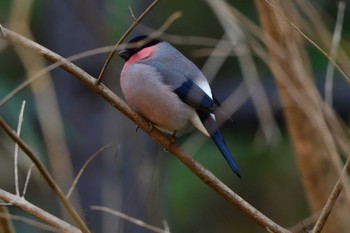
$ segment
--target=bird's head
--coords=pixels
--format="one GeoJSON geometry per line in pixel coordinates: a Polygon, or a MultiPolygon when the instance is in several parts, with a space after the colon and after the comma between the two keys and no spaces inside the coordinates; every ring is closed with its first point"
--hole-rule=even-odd
{"type": "Polygon", "coordinates": [[[128,61],[132,56],[145,48],[153,46],[161,42],[161,39],[149,37],[145,35],[140,35],[133,38],[127,43],[126,48],[122,49],[119,53],[119,56],[123,58],[126,61],[128,61]]]}

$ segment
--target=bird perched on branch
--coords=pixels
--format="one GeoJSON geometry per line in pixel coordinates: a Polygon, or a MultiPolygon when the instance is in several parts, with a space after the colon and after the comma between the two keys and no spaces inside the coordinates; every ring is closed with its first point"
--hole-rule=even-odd
{"type": "Polygon", "coordinates": [[[126,60],[121,73],[120,84],[127,103],[130,107],[149,120],[159,129],[164,132],[174,135],[177,133],[183,133],[191,129],[192,125],[207,136],[212,138],[235,174],[240,177],[240,172],[237,164],[230,153],[216,124],[214,112],[219,105],[219,103],[212,95],[210,87],[206,79],[200,70],[188,59],[181,53],[168,43],[157,38],[150,38],[144,35],[133,38],[129,41],[127,47],[119,52],[119,56],[126,60]]]}

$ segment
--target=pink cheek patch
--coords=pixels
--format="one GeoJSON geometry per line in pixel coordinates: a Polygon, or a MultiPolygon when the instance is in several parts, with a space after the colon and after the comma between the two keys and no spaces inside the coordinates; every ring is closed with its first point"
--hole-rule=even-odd
{"type": "Polygon", "coordinates": [[[138,62],[147,58],[153,53],[156,47],[155,44],[154,46],[148,47],[143,49],[132,56],[127,63],[133,64],[134,63],[138,62]]]}
{"type": "Polygon", "coordinates": [[[139,62],[151,56],[155,49],[156,49],[156,45],[155,45],[143,49],[135,54],[125,63],[121,73],[121,82],[123,78],[125,73],[129,67],[135,63],[139,62]]]}

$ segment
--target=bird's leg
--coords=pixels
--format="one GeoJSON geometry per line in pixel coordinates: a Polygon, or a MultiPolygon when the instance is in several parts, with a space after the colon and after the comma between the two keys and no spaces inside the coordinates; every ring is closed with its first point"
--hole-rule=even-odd
{"type": "Polygon", "coordinates": [[[170,137],[170,142],[164,149],[165,152],[168,152],[168,148],[175,142],[176,132],[178,131],[174,131],[172,135],[170,137]]]}
{"type": "Polygon", "coordinates": [[[171,144],[173,144],[175,142],[176,136],[177,131],[174,131],[170,138],[171,140],[171,144]]]}
{"type": "MultiPolygon", "coordinates": [[[[149,127],[146,131],[145,129],[145,132],[148,133],[153,129],[153,124],[151,122],[147,122],[149,123],[149,127]]],[[[136,133],[140,128],[139,126],[136,126],[136,131],[135,129],[136,133]]]]}

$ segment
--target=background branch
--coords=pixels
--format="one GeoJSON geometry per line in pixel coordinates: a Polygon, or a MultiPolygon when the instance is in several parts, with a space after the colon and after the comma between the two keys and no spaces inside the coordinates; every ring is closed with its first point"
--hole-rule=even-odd
{"type": "MultiPolygon", "coordinates": [[[[342,172],[343,164],[339,155],[337,136],[332,133],[335,124],[328,124],[329,118],[323,108],[328,108],[318,91],[313,78],[303,39],[305,39],[318,49],[326,58],[336,66],[335,62],[314,42],[302,32],[299,26],[295,25],[299,20],[299,13],[296,8],[295,3],[281,0],[265,1],[256,0],[256,4],[258,9],[260,19],[265,32],[265,43],[270,52],[269,63],[276,82],[283,108],[289,132],[295,151],[295,155],[298,166],[302,176],[302,180],[308,199],[311,208],[313,212],[317,212],[322,209],[339,176],[342,172]],[[283,53],[277,52],[276,46],[283,49],[283,53]],[[273,42],[268,38],[273,38],[273,42]]],[[[333,211],[333,216],[324,227],[325,232],[344,232],[348,227],[348,217],[347,219],[349,201],[347,197],[344,202],[344,205],[339,205],[337,211],[333,211]]],[[[348,177],[341,176],[346,196],[350,193],[348,185],[348,177]]],[[[339,72],[347,79],[345,72],[338,66],[339,72]]],[[[333,108],[330,112],[334,112],[333,108]]]]}
{"type": "Polygon", "coordinates": [[[0,199],[11,204],[11,205],[16,207],[38,218],[57,229],[57,230],[61,232],[80,233],[81,231],[77,228],[60,219],[53,215],[41,209],[27,201],[23,198],[5,191],[5,190],[0,189],[0,199]]]}
{"type": "Polygon", "coordinates": [[[6,122],[0,117],[0,127],[2,127],[5,131],[12,139],[12,140],[16,142],[23,151],[23,152],[27,154],[30,159],[31,159],[38,169],[40,173],[44,178],[48,184],[57,195],[63,205],[76,223],[81,229],[84,232],[90,232],[90,231],[71,204],[55,181],[35,154],[26,144],[23,140],[16,135],[16,134],[6,122]]]}
{"type": "Polygon", "coordinates": [[[123,35],[119,40],[110,53],[107,58],[99,76],[97,80],[96,79],[96,84],[100,84],[101,81],[105,71],[112,58],[116,52],[119,46],[132,31],[142,20],[150,11],[158,2],[160,0],[154,0],[139,17],[136,19],[133,13],[130,6],[129,7],[130,10],[133,18],[134,18],[134,22],[133,23],[129,28],[123,35]]]}
{"type": "Polygon", "coordinates": [[[111,209],[107,207],[101,206],[91,206],[92,211],[93,210],[97,210],[112,214],[113,215],[121,218],[127,221],[131,222],[136,225],[140,226],[153,232],[160,233],[170,233],[170,231],[162,229],[158,227],[156,227],[145,222],[135,218],[127,215],[118,211],[111,209]]]}

